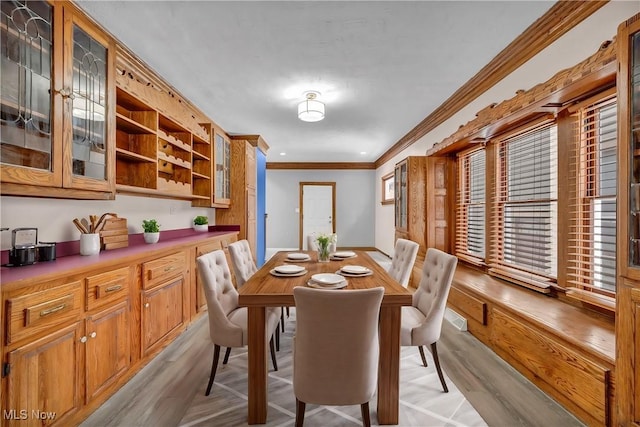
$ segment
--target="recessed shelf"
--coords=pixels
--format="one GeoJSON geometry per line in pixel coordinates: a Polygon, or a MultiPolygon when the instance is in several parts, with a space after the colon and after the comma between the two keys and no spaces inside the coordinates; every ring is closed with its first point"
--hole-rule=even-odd
{"type": "Polygon", "coordinates": [[[126,160],[134,162],[144,162],[155,163],[156,160],[136,153],[119,148],[116,148],[116,153],[117,157],[126,160]]]}

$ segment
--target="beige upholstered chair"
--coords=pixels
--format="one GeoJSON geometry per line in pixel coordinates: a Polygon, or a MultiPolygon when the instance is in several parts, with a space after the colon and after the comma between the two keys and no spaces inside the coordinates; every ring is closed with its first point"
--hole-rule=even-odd
{"type": "Polygon", "coordinates": [[[408,307],[402,307],[401,332],[401,346],[418,346],[423,363],[426,368],[427,364],[422,345],[430,345],[439,378],[445,392],[449,392],[443,376],[438,357],[436,344],[440,337],[447,299],[457,263],[456,257],[434,248],[428,248],[422,272],[422,277],[418,288],[414,294],[412,306],[408,307]]]}
{"type": "Polygon", "coordinates": [[[419,248],[419,244],[409,240],[399,238],[396,243],[391,265],[388,271],[389,275],[399,282],[402,286],[407,287],[419,248]]]}
{"type": "MultiPolygon", "coordinates": [[[[214,346],[213,360],[210,377],[206,392],[207,397],[211,390],[215,376],[219,359],[220,347],[244,347],[248,343],[247,322],[247,307],[238,307],[238,294],[231,281],[231,276],[224,252],[220,249],[200,256],[197,260],[197,270],[202,283],[207,302],[209,323],[210,338],[214,346]]],[[[277,372],[277,365],[275,357],[273,334],[278,327],[279,309],[267,309],[266,316],[266,338],[270,343],[271,356],[274,368],[277,372]]],[[[228,350],[224,359],[228,359],[228,350]]]]}
{"type": "Polygon", "coordinates": [[[293,373],[293,382],[297,405],[296,412],[296,426],[303,426],[306,403],[325,405],[361,405],[363,424],[368,427],[370,423],[368,403],[376,390],[379,352],[378,329],[378,320],[380,307],[384,292],[383,287],[361,290],[326,290],[296,287],[294,293],[297,320],[296,333],[294,340],[293,373]]]}
{"type": "Polygon", "coordinates": [[[239,289],[258,269],[253,259],[250,246],[248,240],[242,240],[228,244],[229,253],[231,258],[237,286],[239,289]]]}

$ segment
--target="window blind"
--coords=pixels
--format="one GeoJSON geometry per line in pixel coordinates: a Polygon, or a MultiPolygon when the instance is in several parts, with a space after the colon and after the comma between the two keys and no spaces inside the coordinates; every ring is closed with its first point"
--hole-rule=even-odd
{"type": "Polygon", "coordinates": [[[574,148],[572,152],[571,163],[577,172],[577,181],[572,188],[569,204],[571,213],[567,281],[567,286],[609,294],[614,294],[616,283],[616,229],[617,157],[617,117],[616,98],[610,98],[581,108],[576,114],[574,133],[574,148]]]}
{"type": "Polygon", "coordinates": [[[478,263],[483,262],[485,257],[485,188],[486,154],[483,148],[461,154],[458,158],[458,175],[456,221],[456,255],[471,262],[478,263]]]}
{"type": "Polygon", "coordinates": [[[556,275],[557,237],[557,127],[553,124],[539,127],[498,142],[495,181],[495,192],[492,207],[492,231],[490,271],[498,275],[514,279],[521,284],[543,288],[547,288],[556,275]]]}

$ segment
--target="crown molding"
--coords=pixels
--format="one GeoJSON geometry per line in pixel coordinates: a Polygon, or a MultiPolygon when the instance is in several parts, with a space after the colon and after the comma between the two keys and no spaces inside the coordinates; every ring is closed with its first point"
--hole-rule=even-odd
{"type": "Polygon", "coordinates": [[[267,169],[278,170],[371,170],[376,169],[375,163],[369,162],[368,163],[362,162],[267,162],[266,167],[267,169]]]}

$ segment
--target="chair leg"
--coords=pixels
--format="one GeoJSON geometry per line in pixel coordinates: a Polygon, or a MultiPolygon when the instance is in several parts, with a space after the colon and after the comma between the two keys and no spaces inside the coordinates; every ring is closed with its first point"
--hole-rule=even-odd
{"type": "Polygon", "coordinates": [[[424,367],[426,367],[428,366],[426,358],[424,352],[423,346],[418,346],[419,351],[421,356],[424,367]]]}
{"type": "Polygon", "coordinates": [[[285,330],[285,324],[284,315],[284,311],[281,307],[281,325],[282,331],[284,334],[285,330]]]}
{"type": "Polygon", "coordinates": [[[220,347],[219,345],[214,345],[214,352],[212,365],[209,382],[207,388],[205,395],[205,396],[209,396],[214,380],[217,368],[218,360],[219,359],[220,347]]]}
{"type": "Polygon", "coordinates": [[[276,328],[275,333],[276,333],[275,340],[276,347],[276,351],[280,351],[280,329],[278,328],[276,328]]]}
{"type": "Polygon", "coordinates": [[[224,366],[225,365],[228,363],[229,355],[230,357],[231,348],[229,347],[227,347],[223,361],[224,366]]]}
{"type": "Polygon", "coordinates": [[[286,308],[286,313],[287,317],[290,317],[290,308],[288,305],[286,308]]]}
{"type": "Polygon", "coordinates": [[[432,356],[433,356],[437,371],[439,378],[444,390],[444,392],[448,392],[448,388],[445,381],[440,365],[438,356],[437,351],[436,343],[435,342],[431,344],[432,356]]]}
{"type": "Polygon", "coordinates": [[[270,350],[274,371],[278,371],[278,370],[275,353],[274,339],[272,334],[272,336],[270,340],[270,350]]]}
{"type": "Polygon", "coordinates": [[[361,404],[361,409],[363,424],[364,427],[370,427],[370,419],[369,406],[369,402],[364,402],[366,403],[361,404]]]}
{"type": "Polygon", "coordinates": [[[295,423],[296,427],[301,427],[303,426],[305,413],[306,403],[301,401],[296,398],[296,419],[295,423]]]}

